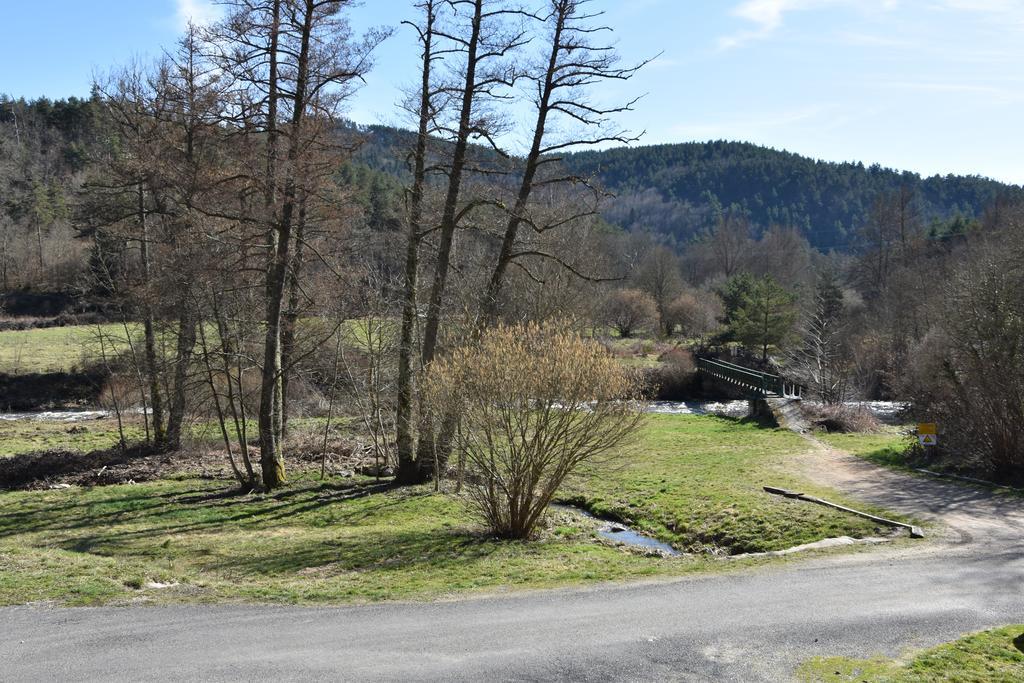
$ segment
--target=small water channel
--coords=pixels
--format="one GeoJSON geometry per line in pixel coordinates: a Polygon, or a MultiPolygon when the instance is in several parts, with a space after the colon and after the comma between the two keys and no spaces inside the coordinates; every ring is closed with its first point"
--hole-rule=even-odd
{"type": "Polygon", "coordinates": [[[666,555],[677,556],[682,554],[670,545],[651,537],[619,524],[611,523],[605,523],[597,532],[600,537],[633,547],[656,550],[666,555]]]}
{"type": "Polygon", "coordinates": [[[678,556],[683,554],[670,545],[650,536],[644,534],[623,524],[598,517],[584,509],[573,505],[565,504],[551,504],[550,508],[589,520],[598,525],[596,531],[598,536],[633,548],[656,551],[664,556],[678,556]]]}

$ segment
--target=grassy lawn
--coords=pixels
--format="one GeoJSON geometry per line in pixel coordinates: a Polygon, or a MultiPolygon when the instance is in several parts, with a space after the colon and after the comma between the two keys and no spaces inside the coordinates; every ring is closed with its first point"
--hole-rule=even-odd
{"type": "Polygon", "coordinates": [[[842,495],[813,486],[792,474],[792,462],[808,449],[805,440],[788,430],[760,428],[756,423],[709,416],[651,415],[638,442],[625,451],[608,469],[587,472],[571,481],[566,492],[567,498],[599,515],[620,519],[684,550],[698,552],[734,553],[772,551],[843,534],[858,537],[876,534],[876,526],[869,521],[814,504],[768,495],[761,490],[764,485],[795,489],[842,503],[842,495]]]}
{"type": "MultiPolygon", "coordinates": [[[[27,419],[11,420],[0,420],[0,458],[26,453],[55,450],[86,452],[111,448],[119,443],[118,425],[115,416],[76,421],[27,419]]],[[[216,420],[200,420],[186,425],[185,440],[191,445],[221,447],[223,439],[216,420]]],[[[327,419],[320,417],[293,418],[290,423],[294,435],[319,442],[327,419]]],[[[143,441],[145,433],[142,417],[137,414],[123,415],[123,427],[126,441],[130,444],[143,441]]],[[[336,432],[351,422],[349,418],[335,416],[332,420],[332,431],[336,432]]],[[[258,432],[257,420],[246,420],[248,432],[254,440],[258,432]]]]}
{"type": "Polygon", "coordinates": [[[1024,680],[1024,625],[1014,625],[970,635],[953,642],[915,654],[905,660],[892,660],[885,658],[858,660],[843,658],[818,658],[803,665],[797,672],[802,680],[812,682],[853,682],[870,681],[874,683],[1011,683],[1024,680]]]}
{"type": "MultiPolygon", "coordinates": [[[[87,325],[0,331],[0,373],[15,374],[60,372],[95,363],[101,359],[99,337],[103,335],[106,353],[111,354],[130,351],[124,326],[119,323],[87,325]]],[[[347,342],[358,346],[365,337],[365,321],[353,320],[346,323],[347,342]]],[[[317,338],[329,332],[328,322],[310,319],[303,322],[317,338]]],[[[141,328],[139,324],[129,323],[129,329],[136,344],[136,351],[142,353],[141,328]]],[[[158,333],[158,345],[167,345],[165,352],[170,353],[170,346],[173,342],[173,334],[169,329],[158,333]]],[[[206,330],[208,342],[212,345],[217,342],[216,326],[208,322],[206,330]]]]}
{"type": "Polygon", "coordinates": [[[673,347],[671,344],[666,342],[660,342],[644,337],[637,337],[623,338],[616,336],[609,336],[600,339],[611,351],[611,352],[625,364],[636,368],[657,367],[660,363],[659,358],[663,352],[673,347]]]}
{"type": "MultiPolygon", "coordinates": [[[[0,331],[0,373],[17,374],[60,372],[97,362],[100,358],[99,335],[101,330],[105,343],[112,346],[106,349],[107,353],[128,351],[127,337],[121,323],[99,325],[83,325],[20,330],[0,331]]],[[[660,355],[666,350],[674,347],[674,342],[660,342],[640,337],[628,338],[609,337],[605,341],[616,355],[625,363],[637,367],[658,367],[660,355]]],[[[347,344],[362,348],[366,339],[366,320],[356,319],[346,321],[344,328],[347,344]]],[[[310,319],[304,322],[315,336],[329,335],[330,322],[310,319]]],[[[215,327],[211,323],[206,331],[209,343],[214,344],[217,336],[215,327]]],[[[140,336],[140,325],[129,324],[133,337],[140,336]]],[[[161,334],[168,344],[171,340],[169,331],[161,334]]],[[[333,343],[329,338],[324,344],[330,347],[333,343]]],[[[136,348],[141,352],[141,339],[136,348]]]]}
{"type": "MultiPolygon", "coordinates": [[[[83,325],[0,332],[0,372],[9,374],[40,373],[67,371],[99,356],[98,331],[96,325],[83,325]]],[[[104,336],[115,341],[120,349],[126,348],[126,338],[123,327],[119,324],[108,324],[99,326],[104,336]]]]}
{"type": "Polygon", "coordinates": [[[519,586],[538,587],[686,572],[708,567],[706,559],[665,562],[594,542],[591,532],[565,523],[548,530],[537,543],[498,542],[484,536],[460,500],[424,488],[393,491],[358,497],[360,483],[323,483],[307,478],[272,496],[225,497],[223,482],[185,480],[123,486],[0,495],[0,605],[52,599],[67,604],[120,603],[140,598],[162,602],[229,601],[309,603],[434,597],[471,591],[503,590],[519,586]],[[152,582],[181,584],[164,590],[146,587],[152,582]]]}
{"type": "MultiPolygon", "coordinates": [[[[119,440],[117,424],[113,417],[75,422],[70,422],[47,420],[20,420],[12,421],[0,420],[0,458],[36,451],[61,450],[87,452],[93,450],[106,449],[116,445],[119,440]]],[[[129,442],[143,439],[144,429],[140,420],[132,420],[125,423],[125,437],[129,442]]]]}
{"type": "Polygon", "coordinates": [[[868,460],[881,466],[892,467],[905,467],[904,454],[911,443],[912,437],[902,434],[897,428],[889,428],[884,431],[877,433],[824,433],[816,435],[818,439],[836,449],[848,452],[868,460]]]}
{"type": "MultiPolygon", "coordinates": [[[[729,562],[704,555],[674,558],[648,556],[599,542],[592,523],[560,511],[552,514],[538,540],[526,543],[488,539],[460,499],[424,488],[367,493],[368,479],[335,479],[325,482],[296,472],[288,487],[272,495],[231,496],[229,481],[185,478],[130,485],[0,494],[0,605],[50,599],[65,604],[222,601],[320,603],[431,598],[447,595],[627,579],[736,567],[767,560],[729,562]]],[[[742,550],[775,549],[838,534],[867,535],[876,531],[869,523],[816,506],[769,496],[759,489],[766,482],[823,493],[784,473],[787,461],[806,449],[806,444],[790,433],[713,417],[652,416],[636,444],[623,453],[616,468],[577,477],[568,493],[594,510],[619,516],[686,550],[716,548],[719,554],[742,550]]]]}

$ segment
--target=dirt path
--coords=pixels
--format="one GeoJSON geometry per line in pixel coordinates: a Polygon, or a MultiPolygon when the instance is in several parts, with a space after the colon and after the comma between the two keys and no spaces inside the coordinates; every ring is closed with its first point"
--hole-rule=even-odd
{"type": "Polygon", "coordinates": [[[1024,538],[1024,497],[978,485],[936,478],[925,475],[913,475],[879,467],[862,458],[834,449],[810,436],[805,436],[814,448],[802,459],[807,477],[817,483],[837,489],[853,497],[914,518],[926,523],[938,523],[936,530],[944,541],[959,544],[1017,544],[1024,538]]]}

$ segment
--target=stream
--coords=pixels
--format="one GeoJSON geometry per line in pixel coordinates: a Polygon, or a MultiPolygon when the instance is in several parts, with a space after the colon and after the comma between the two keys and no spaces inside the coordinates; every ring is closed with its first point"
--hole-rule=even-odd
{"type": "Polygon", "coordinates": [[[656,551],[664,556],[679,556],[683,554],[670,545],[650,536],[644,534],[623,524],[598,517],[584,509],[574,505],[559,503],[551,503],[548,508],[588,519],[601,525],[595,530],[598,536],[627,546],[656,551]]]}
{"type": "MultiPolygon", "coordinates": [[[[737,418],[745,417],[749,411],[749,403],[745,400],[732,400],[728,401],[652,401],[647,404],[645,412],[656,414],[687,415],[718,415],[737,418]]],[[[70,423],[107,418],[113,415],[112,411],[98,410],[64,410],[62,411],[18,412],[0,413],[0,421],[20,421],[65,422],[70,423]]],[[[891,401],[856,401],[846,405],[866,407],[879,421],[891,424],[897,423],[899,414],[908,404],[891,401]]],[[[129,412],[141,412],[140,408],[129,412]]]]}
{"type": "Polygon", "coordinates": [[[0,413],[0,421],[8,421],[66,422],[70,423],[95,420],[109,417],[114,413],[102,410],[66,410],[60,411],[18,412],[0,413]]]}

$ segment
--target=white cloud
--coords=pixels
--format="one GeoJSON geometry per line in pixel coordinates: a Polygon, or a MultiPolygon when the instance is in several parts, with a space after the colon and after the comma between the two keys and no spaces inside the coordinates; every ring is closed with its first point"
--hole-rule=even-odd
{"type": "Polygon", "coordinates": [[[1005,28],[1006,24],[1024,25],[1024,4],[1019,0],[939,0],[937,7],[941,9],[979,14],[991,20],[997,21],[1005,28]]]}
{"type": "Polygon", "coordinates": [[[682,64],[681,60],[660,56],[648,63],[645,68],[649,70],[668,69],[673,69],[678,67],[682,64]]]}
{"type": "Polygon", "coordinates": [[[190,22],[197,25],[206,25],[212,23],[221,17],[221,9],[210,0],[176,0],[176,20],[180,29],[186,28],[190,22]]]}
{"type": "MultiPolygon", "coordinates": [[[[736,47],[753,40],[766,38],[783,26],[786,15],[793,12],[815,10],[837,5],[851,5],[861,7],[865,5],[879,6],[884,10],[894,9],[900,0],[862,0],[858,2],[854,0],[744,0],[731,11],[731,15],[755,25],[755,27],[719,38],[718,44],[720,49],[728,49],[736,47]]],[[[953,2],[967,2],[970,0],[947,0],[953,2]]],[[[999,0],[988,0],[995,3],[999,0]]]]}
{"type": "Polygon", "coordinates": [[[673,125],[669,130],[676,138],[689,140],[706,139],[754,139],[777,130],[789,129],[797,125],[806,125],[813,122],[817,125],[827,125],[836,114],[837,106],[832,104],[813,104],[808,106],[779,111],[722,118],[717,119],[713,122],[684,122],[673,125]]]}
{"type": "Polygon", "coordinates": [[[873,84],[881,87],[906,91],[914,91],[926,93],[951,94],[979,97],[983,97],[992,102],[1006,102],[1010,103],[1024,101],[1024,92],[1012,85],[993,85],[974,83],[946,82],[914,81],[880,81],[873,84]]]}

